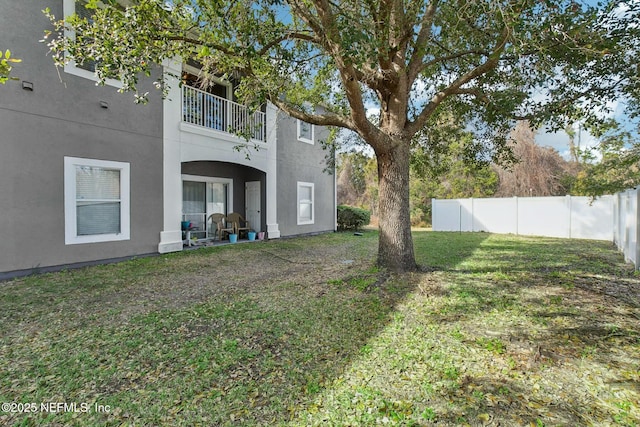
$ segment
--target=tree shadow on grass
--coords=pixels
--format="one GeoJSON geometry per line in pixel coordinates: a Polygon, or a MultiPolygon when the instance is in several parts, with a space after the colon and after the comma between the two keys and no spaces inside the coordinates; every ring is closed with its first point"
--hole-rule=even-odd
{"type": "MultiPolygon", "coordinates": [[[[51,425],[277,425],[364,425],[377,423],[457,425],[463,422],[481,425],[495,420],[507,425],[518,417],[526,422],[541,420],[550,425],[580,425],[612,415],[611,409],[596,403],[561,375],[592,381],[590,375],[611,366],[613,374],[605,378],[623,388],[634,385],[633,364],[636,358],[613,352],[635,346],[636,326],[621,323],[619,314],[607,314],[607,296],[597,292],[592,302],[585,301],[579,278],[595,274],[589,269],[576,270],[586,251],[571,249],[557,241],[533,242],[525,252],[518,243],[494,241],[489,234],[464,235],[414,234],[420,263],[438,267],[434,272],[394,276],[382,284],[376,282],[386,274],[374,268],[376,233],[358,237],[340,234],[231,248],[216,248],[196,253],[147,261],[142,269],[107,267],[94,287],[83,286],[96,270],[68,274],[62,283],[75,290],[49,302],[28,299],[35,287],[27,280],[10,290],[20,295],[3,325],[5,333],[0,339],[0,396],[7,401],[39,401],[55,399],[110,405],[109,413],[0,414],[0,422],[51,425]],[[38,308],[30,314],[19,312],[23,303],[38,308]],[[548,378],[568,387],[560,391],[548,378]],[[585,416],[575,414],[586,407],[585,416]]],[[[613,277],[618,266],[611,263],[597,267],[599,276],[613,277]]],[[[596,392],[610,395],[613,389],[608,386],[596,392]]]]}
{"type": "Polygon", "coordinates": [[[230,425],[274,425],[289,422],[324,390],[341,377],[353,359],[367,353],[367,344],[389,325],[397,304],[415,289],[412,281],[400,281],[386,287],[386,273],[374,267],[377,233],[368,232],[362,237],[340,234],[220,248],[21,279],[4,285],[9,297],[0,303],[3,334],[0,338],[0,397],[8,402],[59,402],[99,404],[110,409],[105,411],[41,413],[0,413],[1,424],[52,425],[230,425]]]}

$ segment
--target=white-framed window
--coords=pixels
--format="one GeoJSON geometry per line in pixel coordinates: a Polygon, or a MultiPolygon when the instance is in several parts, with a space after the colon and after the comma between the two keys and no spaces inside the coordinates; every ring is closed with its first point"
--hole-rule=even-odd
{"type": "MultiPolygon", "coordinates": [[[[77,64],[73,59],[63,66],[66,73],[92,80],[97,82],[98,80],[95,71],[95,63],[90,62],[86,62],[82,64],[77,64]]],[[[89,18],[90,10],[86,9],[87,0],[64,0],[63,5],[63,10],[65,17],[73,15],[75,13],[80,16],[89,18]]],[[[113,87],[122,88],[122,82],[115,79],[106,79],[105,84],[113,87]]],[[[75,38],[75,33],[65,29],[65,36],[71,38],[75,38]]]]}
{"type": "Polygon", "coordinates": [[[298,211],[297,218],[297,224],[300,225],[314,224],[315,217],[314,212],[314,183],[302,182],[297,182],[297,207],[298,211]]]}
{"type": "Polygon", "coordinates": [[[297,140],[310,144],[314,144],[314,127],[313,125],[298,119],[297,122],[297,140]]]}
{"type": "Polygon", "coordinates": [[[64,156],[64,193],[65,215],[65,245],[77,244],[129,240],[130,236],[130,164],[125,162],[108,161],[64,156]]]}

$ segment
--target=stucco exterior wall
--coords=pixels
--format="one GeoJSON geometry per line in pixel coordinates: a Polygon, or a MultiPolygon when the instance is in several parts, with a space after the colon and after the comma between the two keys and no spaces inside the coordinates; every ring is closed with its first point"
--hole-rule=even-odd
{"type": "MultiPolygon", "coordinates": [[[[44,6],[40,0],[0,0],[0,48],[7,49],[24,61],[15,67],[13,75],[19,79],[0,86],[0,273],[87,262],[181,249],[180,215],[181,174],[224,177],[240,182],[261,181],[261,227],[271,238],[335,230],[335,177],[325,172],[324,150],[319,142],[327,134],[317,127],[313,145],[297,140],[297,121],[280,112],[272,105],[267,106],[267,140],[258,152],[252,153],[250,161],[233,149],[234,141],[226,137],[214,145],[208,133],[187,128],[181,121],[180,92],[172,93],[174,102],[163,101],[151,83],[163,71],[160,65],[155,76],[140,83],[139,91],[151,93],[148,105],[136,105],[132,94],[119,94],[114,86],[96,86],[95,80],[56,69],[44,43],[39,42],[52,26],[41,10],[47,5],[57,18],[64,15],[64,0],[51,0],[44,6]],[[65,244],[65,157],[127,163],[130,171],[130,238],[116,242],[65,244]],[[313,224],[298,224],[297,182],[308,182],[314,184],[313,224]],[[22,83],[27,81],[33,90],[25,90],[22,83]]],[[[234,185],[233,211],[244,213],[244,185],[234,185]]]]}
{"type": "Polygon", "coordinates": [[[282,237],[286,236],[331,231],[335,231],[335,174],[324,171],[327,167],[325,157],[329,152],[323,149],[321,141],[327,138],[328,131],[320,127],[314,126],[314,144],[299,141],[297,137],[297,120],[290,117],[280,111],[278,116],[277,129],[278,149],[277,153],[278,170],[277,175],[278,221],[282,237]],[[298,217],[297,182],[314,183],[314,223],[298,225],[298,217]]]}
{"type": "MultiPolygon", "coordinates": [[[[22,59],[12,74],[20,79],[0,87],[0,272],[28,269],[156,252],[162,223],[162,101],[148,81],[141,89],[150,91],[151,99],[148,105],[135,105],[132,94],[119,94],[113,86],[97,87],[94,81],[56,70],[45,44],[39,42],[50,23],[41,11],[44,7],[40,0],[0,0],[0,38],[3,48],[10,48],[14,56],[22,59]],[[127,241],[65,245],[64,178],[64,156],[124,162],[130,163],[131,235],[127,241]],[[23,90],[22,81],[33,83],[33,91],[23,90]],[[106,102],[108,109],[100,105],[106,102]]],[[[51,1],[47,4],[56,16],[62,16],[63,1],[51,1]]]]}

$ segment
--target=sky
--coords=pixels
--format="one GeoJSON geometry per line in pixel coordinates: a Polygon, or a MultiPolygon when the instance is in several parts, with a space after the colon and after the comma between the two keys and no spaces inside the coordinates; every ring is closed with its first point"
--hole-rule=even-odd
{"type": "MultiPolygon", "coordinates": [[[[545,132],[544,130],[540,130],[537,134],[535,140],[538,145],[545,147],[550,147],[554,149],[565,159],[569,160],[570,156],[569,147],[569,137],[567,133],[563,131],[553,132],[545,132]]],[[[581,149],[588,148],[593,148],[597,145],[598,141],[584,129],[581,129],[580,132],[576,132],[576,138],[575,142],[581,149]]]]}
{"type": "MultiPolygon", "coordinates": [[[[568,158],[569,154],[569,136],[563,131],[551,133],[540,129],[536,137],[536,141],[539,145],[551,147],[557,150],[563,157],[568,158]]],[[[638,131],[626,115],[624,111],[624,101],[611,100],[608,104],[609,112],[601,114],[604,118],[615,118],[625,128],[637,137],[638,131]]],[[[576,144],[580,142],[580,148],[591,148],[596,146],[599,142],[589,132],[583,129],[580,133],[576,124],[576,144]],[[580,139],[578,141],[578,135],[580,135],[580,139]]],[[[621,5],[617,10],[617,14],[625,14],[628,10],[628,5],[621,5]]],[[[586,0],[585,4],[595,5],[594,0],[586,0]]],[[[629,0],[629,3],[637,4],[638,0],[629,0]]]]}
{"type": "MultiPolygon", "coordinates": [[[[542,129],[537,132],[536,139],[536,143],[541,146],[554,148],[561,155],[566,159],[570,158],[569,149],[569,137],[565,131],[552,132],[542,129]]],[[[612,118],[617,120],[625,128],[633,134],[637,134],[634,124],[629,120],[624,111],[624,103],[616,101],[610,101],[608,104],[609,112],[601,114],[603,118],[612,118]]],[[[599,141],[585,129],[580,129],[577,123],[574,127],[576,133],[575,142],[581,149],[597,147],[599,141]]],[[[599,153],[594,153],[597,159],[599,153]]]]}

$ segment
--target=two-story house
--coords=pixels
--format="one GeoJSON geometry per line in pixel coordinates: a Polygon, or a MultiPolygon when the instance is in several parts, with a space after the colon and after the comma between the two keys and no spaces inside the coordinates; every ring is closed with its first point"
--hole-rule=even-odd
{"type": "Polygon", "coordinates": [[[233,82],[217,80],[205,89],[194,84],[199,70],[191,64],[168,61],[157,69],[183,78],[183,86],[175,78],[165,99],[153,87],[151,80],[142,83],[150,93],[148,105],[135,104],[132,94],[118,94],[119,81],[108,81],[105,86],[98,86],[90,64],[68,64],[62,71],[55,67],[41,38],[50,24],[41,11],[47,5],[55,16],[69,15],[77,9],[74,0],[49,0],[45,6],[41,0],[0,0],[0,41],[23,61],[13,72],[18,79],[0,87],[0,275],[8,276],[60,266],[182,250],[185,236],[180,223],[188,219],[194,227],[193,235],[201,241],[213,237],[207,220],[212,213],[242,213],[255,231],[265,232],[268,239],[335,230],[335,176],[326,172],[325,152],[319,142],[327,131],[291,118],[270,104],[255,113],[233,101],[233,82]],[[240,131],[249,136],[249,142],[236,134],[240,131]]]}

